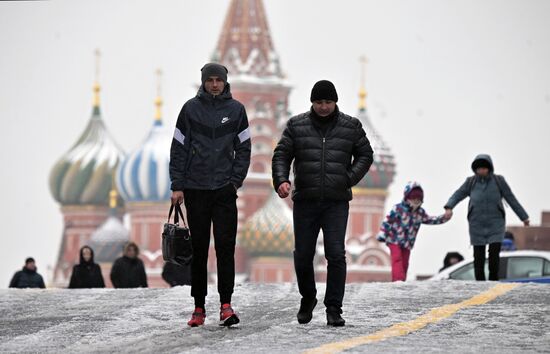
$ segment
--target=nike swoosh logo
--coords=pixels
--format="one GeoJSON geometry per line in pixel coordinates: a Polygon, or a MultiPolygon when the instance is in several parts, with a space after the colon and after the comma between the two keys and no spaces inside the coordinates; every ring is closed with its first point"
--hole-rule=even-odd
{"type": "Polygon", "coordinates": [[[224,117],[221,122],[223,124],[227,122],[228,120],[229,122],[229,118],[228,117],[224,117]]]}

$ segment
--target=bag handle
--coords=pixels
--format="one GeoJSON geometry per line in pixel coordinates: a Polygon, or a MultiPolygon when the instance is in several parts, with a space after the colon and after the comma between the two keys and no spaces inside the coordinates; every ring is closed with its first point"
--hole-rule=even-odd
{"type": "Polygon", "coordinates": [[[183,223],[183,224],[187,229],[187,225],[184,217],[181,208],[180,204],[176,203],[177,204],[171,204],[168,217],[168,224],[170,221],[170,219],[175,208],[176,211],[174,215],[174,223],[178,225],[180,216],[183,223]]]}

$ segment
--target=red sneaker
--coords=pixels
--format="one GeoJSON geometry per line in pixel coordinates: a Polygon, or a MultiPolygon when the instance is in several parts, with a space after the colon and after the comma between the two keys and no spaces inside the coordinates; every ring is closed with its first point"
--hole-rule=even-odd
{"type": "Polygon", "coordinates": [[[192,316],[191,320],[188,321],[188,325],[191,327],[197,327],[203,325],[204,325],[205,320],[206,316],[204,310],[201,308],[196,308],[193,313],[192,316]]]}
{"type": "Polygon", "coordinates": [[[226,326],[228,327],[239,323],[240,321],[238,317],[234,311],[229,303],[228,303],[221,305],[220,312],[220,326],[226,326]]]}

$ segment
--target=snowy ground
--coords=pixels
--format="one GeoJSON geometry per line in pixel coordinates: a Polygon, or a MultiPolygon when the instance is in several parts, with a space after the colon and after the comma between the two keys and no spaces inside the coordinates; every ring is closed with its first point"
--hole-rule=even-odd
{"type": "MultiPolygon", "coordinates": [[[[327,328],[322,300],[323,286],[319,286],[320,303],[315,310],[313,321],[307,325],[299,325],[295,318],[300,298],[294,284],[272,285],[245,284],[237,287],[233,303],[241,318],[241,325],[228,329],[217,325],[217,298],[214,287],[209,288],[210,294],[207,304],[207,324],[201,328],[186,328],[186,322],[193,307],[188,286],[170,289],[100,290],[0,290],[0,352],[33,352],[48,353],[71,352],[146,352],[169,353],[189,352],[196,353],[221,352],[270,353],[274,352],[297,353],[327,343],[369,334],[403,321],[410,321],[435,307],[459,302],[491,288],[495,284],[466,282],[412,282],[408,283],[373,283],[348,285],[345,300],[344,317],[347,321],[346,328],[327,328]]],[[[550,285],[524,284],[487,304],[461,310],[451,317],[405,336],[356,347],[348,352],[423,352],[487,353],[550,352],[550,285]]]]}

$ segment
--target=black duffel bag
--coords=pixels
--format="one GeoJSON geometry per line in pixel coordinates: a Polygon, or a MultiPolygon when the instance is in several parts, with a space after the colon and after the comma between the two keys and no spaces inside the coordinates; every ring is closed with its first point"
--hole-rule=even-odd
{"type": "Polygon", "coordinates": [[[164,224],[164,227],[162,235],[162,252],[164,261],[173,263],[181,266],[188,265],[191,263],[193,255],[193,250],[190,232],[186,224],[181,208],[179,204],[171,205],[168,218],[168,222],[164,224]],[[170,223],[171,215],[175,208],[174,219],[174,224],[170,223]],[[179,226],[179,221],[180,217],[183,223],[183,227],[179,226]]]}

